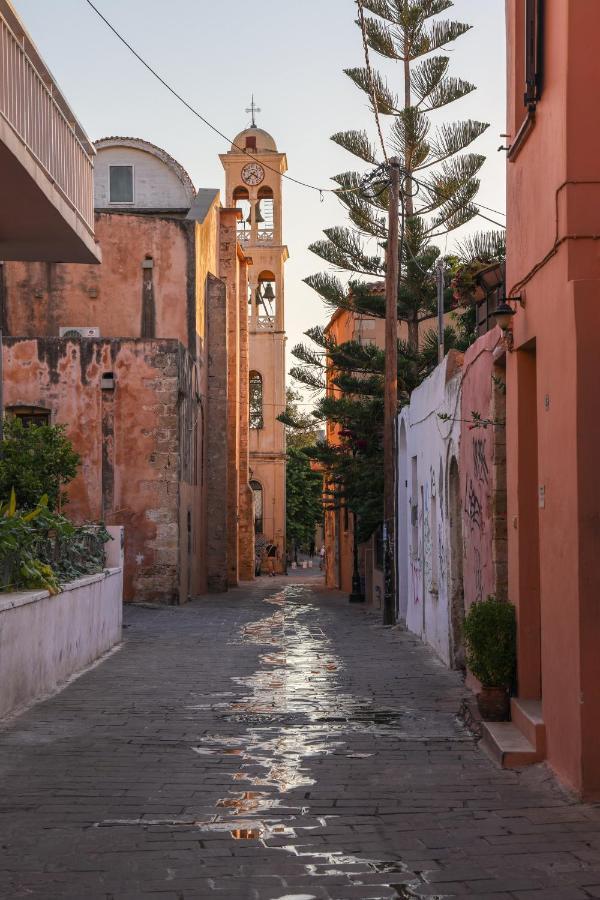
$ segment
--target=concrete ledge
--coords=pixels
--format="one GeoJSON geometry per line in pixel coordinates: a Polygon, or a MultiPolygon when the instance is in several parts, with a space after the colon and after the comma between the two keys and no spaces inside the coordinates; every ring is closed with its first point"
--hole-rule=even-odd
{"type": "Polygon", "coordinates": [[[535,748],[512,722],[482,722],[482,739],[480,744],[497,764],[505,768],[515,768],[537,763],[543,761],[544,755],[537,752],[535,748]]]}
{"type": "Polygon", "coordinates": [[[54,596],[45,591],[28,591],[0,596],[0,718],[54,691],[72,675],[89,665],[121,640],[122,616],[122,568],[110,568],[99,574],[83,578],[66,585],[61,593],[54,596]]]}
{"type": "Polygon", "coordinates": [[[543,719],[541,700],[535,700],[521,699],[513,697],[511,701],[511,718],[513,723],[533,746],[538,753],[545,757],[546,749],[546,738],[545,725],[543,719]]]}

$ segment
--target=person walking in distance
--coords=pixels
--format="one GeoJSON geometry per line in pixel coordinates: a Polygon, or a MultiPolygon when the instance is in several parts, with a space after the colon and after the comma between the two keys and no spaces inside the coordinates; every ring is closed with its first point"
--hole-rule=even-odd
{"type": "Polygon", "coordinates": [[[276,561],[278,554],[278,550],[276,545],[271,542],[268,543],[266,550],[266,554],[267,572],[269,576],[274,577],[275,575],[275,567],[276,561]]]}
{"type": "Polygon", "coordinates": [[[322,546],[320,552],[320,561],[319,566],[320,570],[324,570],[325,568],[325,556],[326,552],[324,546],[322,546]]]}

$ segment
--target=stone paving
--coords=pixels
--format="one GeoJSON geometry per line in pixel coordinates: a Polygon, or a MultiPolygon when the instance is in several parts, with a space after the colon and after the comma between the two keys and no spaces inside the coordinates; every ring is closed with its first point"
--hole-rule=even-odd
{"type": "Polygon", "coordinates": [[[446,670],[418,640],[399,629],[384,629],[374,614],[318,587],[303,574],[260,581],[225,595],[202,599],[184,608],[128,608],[122,648],[53,697],[4,725],[0,735],[0,898],[101,900],[222,898],[229,900],[360,900],[453,896],[554,900],[600,897],[600,808],[579,804],[561,791],[543,766],[511,773],[494,768],[455,716],[464,692],[459,676],[446,670]]]}

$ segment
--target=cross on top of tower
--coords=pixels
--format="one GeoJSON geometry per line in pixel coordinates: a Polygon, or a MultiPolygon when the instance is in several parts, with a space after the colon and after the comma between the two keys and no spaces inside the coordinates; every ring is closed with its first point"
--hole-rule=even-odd
{"type": "Polygon", "coordinates": [[[254,100],[254,96],[252,93],[251,99],[251,103],[249,107],[245,109],[245,113],[251,113],[252,118],[251,125],[252,128],[256,128],[255,115],[256,113],[260,113],[261,109],[256,105],[254,100]]]}

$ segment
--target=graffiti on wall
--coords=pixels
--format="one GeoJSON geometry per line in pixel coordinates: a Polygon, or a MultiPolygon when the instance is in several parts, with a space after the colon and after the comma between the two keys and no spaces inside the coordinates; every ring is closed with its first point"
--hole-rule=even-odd
{"type": "Polygon", "coordinates": [[[473,462],[475,477],[478,482],[488,484],[489,480],[489,472],[486,451],[487,450],[485,438],[477,438],[473,440],[473,462]]]}
{"type": "Polygon", "coordinates": [[[483,507],[477,486],[473,479],[469,477],[467,483],[465,502],[465,512],[470,523],[471,531],[477,530],[481,533],[484,527],[483,516],[483,507]]]}

